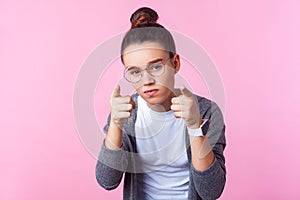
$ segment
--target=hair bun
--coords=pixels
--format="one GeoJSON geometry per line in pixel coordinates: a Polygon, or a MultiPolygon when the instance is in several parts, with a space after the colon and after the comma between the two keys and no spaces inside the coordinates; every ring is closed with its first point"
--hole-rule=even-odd
{"type": "Polygon", "coordinates": [[[152,24],[156,23],[158,19],[158,15],[157,12],[150,8],[146,7],[142,7],[135,11],[131,16],[130,20],[132,25],[131,24],[131,28],[139,27],[138,26],[138,25],[143,24],[152,24]]]}

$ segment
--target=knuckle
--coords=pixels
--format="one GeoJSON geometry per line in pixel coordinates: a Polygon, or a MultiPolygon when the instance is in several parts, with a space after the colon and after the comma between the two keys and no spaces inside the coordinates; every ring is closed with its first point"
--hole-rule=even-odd
{"type": "Polygon", "coordinates": [[[124,98],[123,96],[124,101],[127,103],[129,103],[131,98],[129,96],[125,96],[124,98]]]}
{"type": "Polygon", "coordinates": [[[116,104],[117,99],[115,98],[111,98],[110,102],[111,100],[111,104],[116,104]]]}
{"type": "Polygon", "coordinates": [[[132,104],[128,104],[128,106],[127,106],[129,110],[132,109],[132,104]]]}
{"type": "Polygon", "coordinates": [[[117,117],[116,113],[112,113],[111,116],[113,119],[117,119],[117,117]]]}

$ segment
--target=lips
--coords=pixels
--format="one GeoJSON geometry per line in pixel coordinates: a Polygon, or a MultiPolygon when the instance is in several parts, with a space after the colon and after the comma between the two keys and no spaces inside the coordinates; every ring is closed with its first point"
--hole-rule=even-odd
{"type": "Polygon", "coordinates": [[[158,89],[152,89],[144,91],[145,94],[149,96],[151,96],[155,95],[158,91],[158,89]]]}

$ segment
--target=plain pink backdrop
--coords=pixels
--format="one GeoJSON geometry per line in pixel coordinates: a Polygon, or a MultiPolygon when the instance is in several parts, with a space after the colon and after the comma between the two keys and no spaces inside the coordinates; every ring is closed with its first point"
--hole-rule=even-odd
{"type": "MultiPolygon", "coordinates": [[[[224,115],[227,128],[226,134],[228,143],[225,153],[227,161],[227,183],[221,200],[284,199],[300,199],[300,164],[299,155],[300,91],[299,87],[300,61],[300,2],[295,0],[240,1],[236,0],[218,1],[132,1],[128,2],[111,0],[107,1],[32,1],[0,0],[0,111],[1,115],[0,166],[0,200],[67,199],[79,200],[84,199],[121,199],[122,187],[112,192],[105,191],[97,184],[94,173],[96,161],[88,152],[82,143],[76,130],[73,118],[72,103],[73,88],[82,63],[96,46],[115,35],[128,30],[130,14],[140,6],[149,6],[157,10],[160,16],[159,22],[167,27],[190,37],[205,48],[220,72],[226,93],[226,111],[224,115]]],[[[98,92],[109,95],[112,84],[98,92]]],[[[107,105],[103,111],[106,119],[107,105]]],[[[96,108],[101,108],[97,103],[96,108]]]]}

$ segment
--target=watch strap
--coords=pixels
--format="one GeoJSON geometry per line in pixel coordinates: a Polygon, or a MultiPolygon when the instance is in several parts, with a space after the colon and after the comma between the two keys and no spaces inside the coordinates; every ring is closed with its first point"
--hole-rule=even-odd
{"type": "Polygon", "coordinates": [[[203,119],[203,123],[199,126],[201,127],[195,129],[187,128],[188,134],[191,136],[205,136],[208,130],[209,125],[208,124],[208,119],[203,119]]]}

